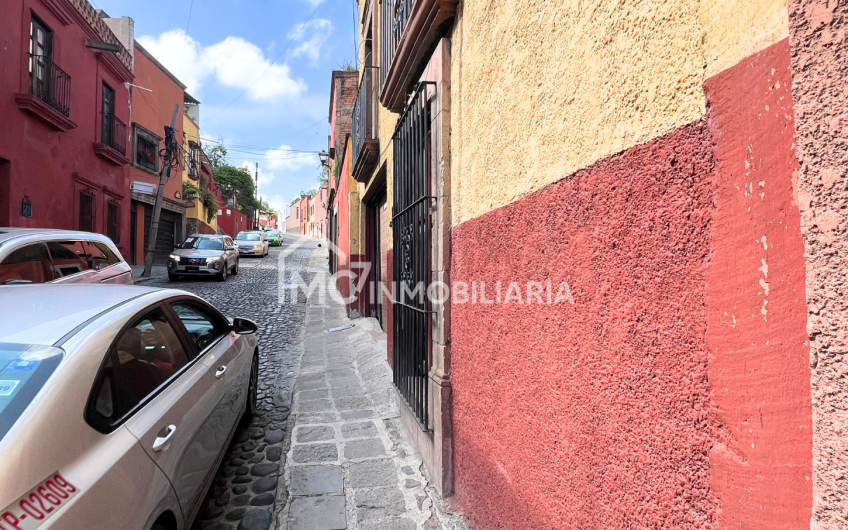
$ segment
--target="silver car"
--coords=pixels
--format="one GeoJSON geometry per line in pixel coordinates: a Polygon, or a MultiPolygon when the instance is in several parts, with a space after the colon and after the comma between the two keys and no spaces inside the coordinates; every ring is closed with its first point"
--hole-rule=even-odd
{"type": "Polygon", "coordinates": [[[109,237],[95,233],[46,229],[0,228],[0,286],[18,283],[106,283],[133,284],[131,269],[109,237]]]}
{"type": "Polygon", "coordinates": [[[170,280],[177,280],[184,276],[196,276],[215,277],[221,281],[225,281],[229,273],[238,275],[239,259],[239,251],[230,236],[195,234],[189,237],[170,254],[168,265],[168,275],[170,280]]]}
{"type": "Polygon", "coordinates": [[[269,243],[267,239],[265,231],[258,230],[256,231],[243,231],[238,233],[235,239],[235,243],[238,247],[240,256],[253,255],[257,255],[264,258],[269,252],[269,243]]]}
{"type": "Polygon", "coordinates": [[[195,516],[242,416],[253,414],[256,406],[258,355],[255,323],[240,318],[229,320],[202,299],[182,291],[129,286],[76,285],[37,285],[0,288],[0,409],[0,529],[136,529],[140,530],[187,529],[195,516]]]}

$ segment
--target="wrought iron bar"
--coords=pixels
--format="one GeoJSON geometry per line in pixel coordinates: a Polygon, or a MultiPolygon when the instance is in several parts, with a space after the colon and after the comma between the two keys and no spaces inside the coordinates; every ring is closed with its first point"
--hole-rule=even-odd
{"type": "Polygon", "coordinates": [[[420,84],[413,93],[409,103],[400,118],[393,135],[394,159],[393,167],[394,183],[393,221],[394,255],[393,281],[396,288],[394,304],[393,347],[393,382],[423,430],[430,431],[429,388],[431,308],[426,293],[430,279],[431,232],[429,207],[430,177],[430,110],[424,83],[420,84]]]}
{"type": "Polygon", "coordinates": [[[370,139],[374,139],[374,108],[373,79],[372,68],[365,68],[363,74],[360,84],[356,102],[353,113],[352,135],[353,161],[353,166],[355,167],[365,141],[370,139]]]}
{"type": "Polygon", "coordinates": [[[71,77],[54,63],[48,56],[38,55],[30,55],[31,80],[30,89],[31,94],[46,103],[66,117],[69,117],[70,107],[70,95],[71,77]]]}
{"type": "Polygon", "coordinates": [[[110,146],[121,154],[126,156],[127,131],[126,126],[122,121],[112,114],[103,118],[108,121],[107,122],[104,127],[104,131],[108,126],[110,134],[106,137],[102,139],[103,143],[110,146]]]}
{"type": "Polygon", "coordinates": [[[387,74],[392,64],[398,46],[413,8],[415,0],[381,0],[380,16],[381,36],[380,43],[381,49],[380,72],[380,87],[384,85],[387,74]]]}

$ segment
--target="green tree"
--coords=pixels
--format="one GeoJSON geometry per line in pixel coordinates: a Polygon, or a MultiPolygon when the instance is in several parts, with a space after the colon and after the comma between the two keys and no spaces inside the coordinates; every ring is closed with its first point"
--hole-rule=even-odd
{"type": "Polygon", "coordinates": [[[220,165],[228,165],[228,161],[226,160],[227,150],[223,144],[216,144],[214,145],[208,145],[203,148],[213,167],[217,167],[220,165]]]}

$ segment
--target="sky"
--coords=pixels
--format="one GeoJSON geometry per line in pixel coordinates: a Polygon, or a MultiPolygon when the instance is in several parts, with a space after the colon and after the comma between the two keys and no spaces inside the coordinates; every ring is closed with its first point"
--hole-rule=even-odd
{"type": "Polygon", "coordinates": [[[201,136],[205,145],[221,142],[228,148],[228,159],[235,165],[249,164],[253,175],[254,163],[259,162],[259,193],[282,215],[285,206],[301,192],[315,187],[320,173],[317,151],[327,150],[329,99],[331,72],[356,61],[355,20],[356,0],[88,0],[111,17],[129,16],[134,19],[136,40],[187,86],[186,91],[201,102],[200,117],[201,136]]]}

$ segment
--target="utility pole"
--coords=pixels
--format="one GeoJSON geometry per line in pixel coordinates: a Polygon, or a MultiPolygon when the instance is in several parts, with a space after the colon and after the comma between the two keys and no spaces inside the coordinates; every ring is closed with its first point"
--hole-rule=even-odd
{"type": "Polygon", "coordinates": [[[155,201],[149,234],[148,248],[145,253],[143,277],[150,277],[151,273],[160,217],[165,185],[170,176],[171,164],[177,148],[176,144],[175,131],[177,117],[179,108],[179,104],[175,104],[170,128],[165,126],[165,152],[162,169],[160,172],[160,180],[155,201]]]}

